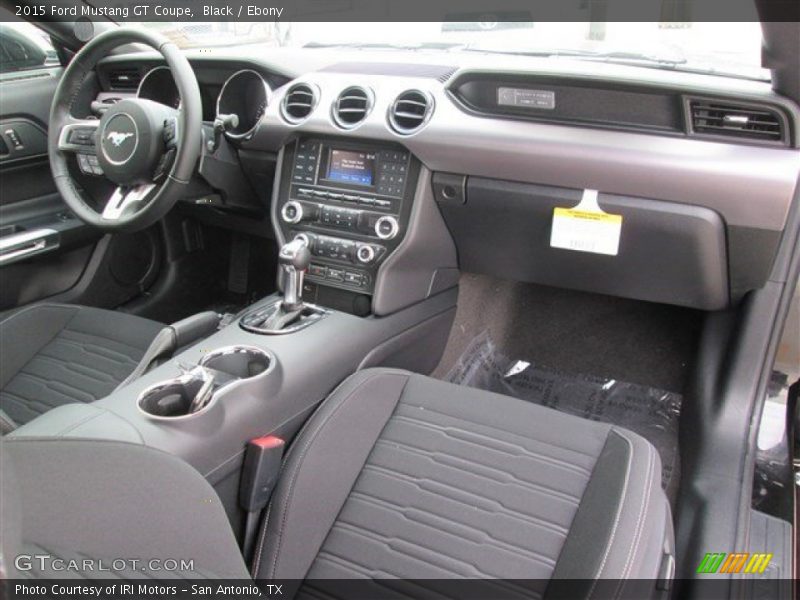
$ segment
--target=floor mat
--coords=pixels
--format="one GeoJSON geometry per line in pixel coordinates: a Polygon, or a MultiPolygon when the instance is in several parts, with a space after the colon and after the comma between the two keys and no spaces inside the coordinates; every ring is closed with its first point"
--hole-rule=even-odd
{"type": "Polygon", "coordinates": [[[522,359],[506,356],[500,351],[488,332],[484,331],[474,338],[444,378],[451,382],[515,397],[588,419],[615,424],[635,432],[650,441],[660,453],[662,464],[662,485],[672,501],[677,490],[679,461],[678,450],[678,426],[682,396],[677,393],[612,379],[561,372],[543,368],[522,359]]]}
{"type": "Polygon", "coordinates": [[[486,275],[465,274],[460,278],[457,313],[444,355],[433,376],[443,379],[476,336],[487,330],[496,345],[506,356],[523,358],[541,367],[572,373],[588,374],[682,393],[691,373],[703,314],[690,309],[494,278],[486,275]]]}

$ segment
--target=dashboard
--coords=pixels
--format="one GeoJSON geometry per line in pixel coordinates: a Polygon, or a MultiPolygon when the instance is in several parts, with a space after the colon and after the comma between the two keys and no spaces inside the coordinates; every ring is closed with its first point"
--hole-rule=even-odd
{"type": "MultiPolygon", "coordinates": [[[[204,119],[210,127],[216,117],[237,114],[238,124],[224,133],[224,149],[204,154],[200,170],[213,187],[225,187],[224,180],[245,179],[265,198],[269,226],[262,231],[280,243],[301,235],[313,251],[307,293],[323,304],[342,299],[347,306],[387,307],[386,295],[403,291],[386,283],[408,275],[400,260],[405,254],[432,263],[417,287],[429,294],[451,281],[453,268],[711,310],[724,308],[767,281],[800,174],[800,112],[794,103],[773,93],[767,83],[615,65],[561,65],[510,56],[500,69],[490,57],[428,56],[399,52],[390,63],[384,54],[279,50],[264,57],[190,55],[204,101],[204,119]],[[585,190],[597,190],[600,208],[623,217],[617,255],[554,247],[550,239],[555,209],[578,206],[585,190]],[[440,258],[449,252],[440,238],[453,246],[457,264],[440,258]],[[227,175],[209,174],[215,161],[227,175]]],[[[96,107],[131,94],[175,107],[181,103],[170,74],[151,54],[115,56],[100,63],[96,107]]],[[[225,211],[226,206],[203,198],[210,210],[225,211]]]]}

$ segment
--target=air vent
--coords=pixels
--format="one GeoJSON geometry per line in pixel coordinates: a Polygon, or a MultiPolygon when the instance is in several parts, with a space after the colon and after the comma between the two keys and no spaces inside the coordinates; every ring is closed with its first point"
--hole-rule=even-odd
{"type": "Polygon", "coordinates": [[[690,99],[689,103],[692,133],[700,135],[732,137],[747,140],[777,143],[786,143],[786,129],[785,122],[780,113],[767,107],[758,105],[740,104],[701,99],[690,99]]]}
{"type": "Polygon", "coordinates": [[[423,126],[431,116],[433,108],[433,100],[431,96],[419,90],[409,90],[402,93],[396,98],[389,111],[389,120],[392,127],[396,132],[403,134],[411,134],[423,126]]]}
{"type": "Polygon", "coordinates": [[[439,76],[437,78],[438,81],[443,84],[447,82],[458,69],[454,66],[453,68],[443,73],[439,76]]]}
{"type": "Polygon", "coordinates": [[[335,102],[332,113],[334,121],[341,127],[347,129],[353,128],[363,121],[369,113],[372,107],[373,102],[371,93],[366,89],[359,87],[350,87],[343,91],[339,96],[335,102]]]}
{"type": "Polygon", "coordinates": [[[299,123],[306,119],[311,113],[315,107],[318,99],[318,95],[315,89],[309,84],[301,83],[293,86],[288,90],[282,101],[281,108],[284,118],[289,122],[293,124],[299,123]]]}
{"type": "Polygon", "coordinates": [[[138,68],[124,68],[122,69],[117,69],[109,72],[109,84],[112,90],[136,90],[138,87],[141,80],[141,74],[138,68]]]}

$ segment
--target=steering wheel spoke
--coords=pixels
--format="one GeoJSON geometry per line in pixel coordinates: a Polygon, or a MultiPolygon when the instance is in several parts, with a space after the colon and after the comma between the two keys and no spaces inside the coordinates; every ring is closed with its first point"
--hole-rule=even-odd
{"type": "Polygon", "coordinates": [[[128,188],[117,187],[112,195],[109,199],[102,213],[102,218],[111,221],[118,220],[121,216],[130,214],[132,208],[136,211],[135,206],[144,203],[148,196],[157,186],[154,184],[143,184],[128,188]]]}
{"type": "Polygon", "coordinates": [[[71,119],[61,129],[58,141],[58,149],[63,152],[70,152],[86,154],[96,154],[96,135],[100,122],[96,120],[71,119]]]}

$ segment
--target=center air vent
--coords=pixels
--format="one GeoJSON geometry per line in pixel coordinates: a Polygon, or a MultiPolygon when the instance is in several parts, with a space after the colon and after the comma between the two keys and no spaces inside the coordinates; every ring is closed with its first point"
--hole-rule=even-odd
{"type": "Polygon", "coordinates": [[[121,68],[110,71],[108,76],[111,89],[116,90],[136,90],[138,87],[141,80],[141,74],[138,68],[121,68]]]}
{"type": "Polygon", "coordinates": [[[392,127],[396,132],[403,134],[411,134],[423,126],[431,116],[433,108],[433,100],[431,96],[418,90],[408,90],[398,96],[390,108],[389,113],[389,120],[392,127]]]}
{"type": "Polygon", "coordinates": [[[318,100],[318,95],[316,89],[310,85],[305,83],[300,83],[291,87],[287,92],[283,99],[281,106],[283,117],[289,122],[293,124],[298,124],[307,118],[315,108],[318,100]]]}
{"type": "Polygon", "coordinates": [[[334,121],[341,127],[347,129],[353,128],[363,121],[369,113],[373,104],[372,94],[367,90],[363,88],[354,86],[346,89],[339,95],[333,107],[332,114],[334,121]]]}
{"type": "Polygon", "coordinates": [[[785,143],[787,133],[784,119],[780,113],[766,106],[745,104],[731,103],[723,101],[700,99],[690,99],[689,104],[691,123],[691,132],[696,135],[721,136],[756,141],[779,143],[785,143]]]}

